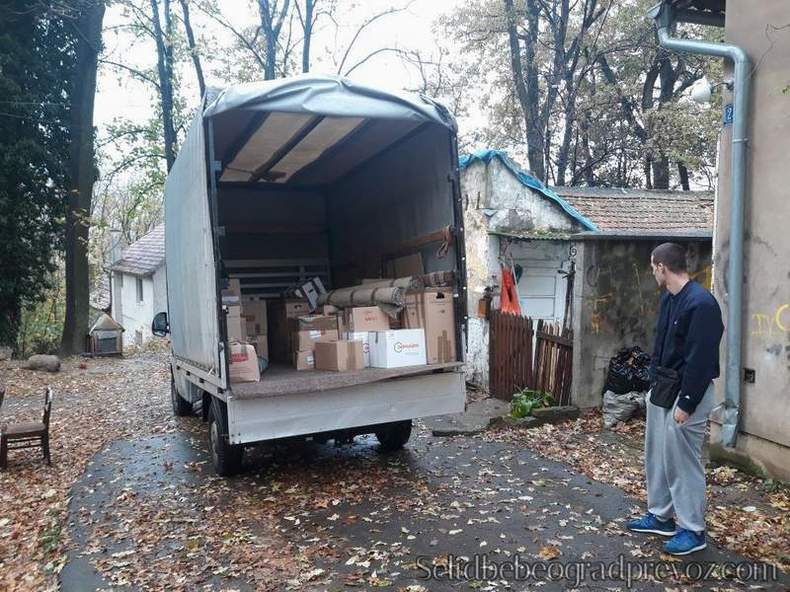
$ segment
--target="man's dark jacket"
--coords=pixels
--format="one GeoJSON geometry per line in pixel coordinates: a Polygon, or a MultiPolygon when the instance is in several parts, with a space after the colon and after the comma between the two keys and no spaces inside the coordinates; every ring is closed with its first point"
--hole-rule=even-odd
{"type": "Polygon", "coordinates": [[[695,281],[689,281],[676,296],[667,291],[661,297],[651,369],[651,376],[655,375],[655,368],[661,366],[674,369],[681,375],[681,385],[677,406],[690,414],[695,410],[712,380],[720,375],[719,358],[719,345],[724,329],[719,305],[713,295],[695,281]]]}

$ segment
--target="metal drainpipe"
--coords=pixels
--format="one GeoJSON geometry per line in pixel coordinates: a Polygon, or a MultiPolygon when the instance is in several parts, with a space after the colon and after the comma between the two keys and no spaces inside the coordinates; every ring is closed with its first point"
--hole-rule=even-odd
{"type": "Polygon", "coordinates": [[[737,437],[740,403],[742,343],[742,304],[744,212],[748,101],[750,88],[750,61],[743,49],[735,45],[675,38],[670,36],[670,31],[675,19],[674,7],[663,3],[650,10],[649,14],[655,21],[659,43],[664,48],[675,51],[716,56],[732,60],[734,68],[733,109],[733,123],[731,156],[730,235],[730,252],[727,283],[728,298],[725,400],[720,442],[727,447],[734,447],[737,437]]]}

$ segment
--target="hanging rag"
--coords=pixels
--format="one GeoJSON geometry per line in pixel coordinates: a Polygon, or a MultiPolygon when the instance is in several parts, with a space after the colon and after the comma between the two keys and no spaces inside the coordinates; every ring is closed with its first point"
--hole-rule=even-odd
{"type": "Polygon", "coordinates": [[[503,265],[501,267],[502,280],[501,282],[500,311],[520,315],[521,310],[518,298],[514,279],[512,271],[503,265]]]}

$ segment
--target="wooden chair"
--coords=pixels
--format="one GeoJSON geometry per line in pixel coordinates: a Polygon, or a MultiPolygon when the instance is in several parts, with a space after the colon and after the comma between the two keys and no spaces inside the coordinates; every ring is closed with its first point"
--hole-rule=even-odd
{"type": "Polygon", "coordinates": [[[43,455],[48,465],[51,465],[49,442],[49,426],[53,395],[52,390],[49,386],[46,391],[43,417],[42,422],[27,422],[0,426],[0,469],[7,469],[7,458],[9,450],[42,447],[43,455]]]}

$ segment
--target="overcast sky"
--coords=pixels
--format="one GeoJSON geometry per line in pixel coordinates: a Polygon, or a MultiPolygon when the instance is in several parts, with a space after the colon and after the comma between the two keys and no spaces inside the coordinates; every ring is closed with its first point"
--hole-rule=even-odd
{"type": "MultiPolygon", "coordinates": [[[[384,46],[419,50],[425,55],[437,52],[432,27],[434,21],[442,14],[452,10],[462,0],[414,0],[406,11],[385,16],[366,29],[355,44],[348,63],[354,63],[373,50],[384,46]]],[[[120,70],[103,65],[100,70],[96,103],[96,124],[101,127],[119,116],[141,121],[148,119],[152,113],[153,88],[148,84],[136,81],[120,70]]],[[[392,7],[401,7],[408,4],[408,0],[365,0],[361,2],[339,0],[336,19],[343,27],[336,41],[336,28],[327,20],[320,21],[313,40],[312,73],[335,73],[327,59],[335,46],[342,52],[359,25],[371,16],[392,7]]],[[[106,59],[136,67],[152,67],[156,62],[154,43],[134,43],[131,35],[115,27],[127,21],[118,5],[111,5],[106,12],[104,42],[106,59]]],[[[369,84],[400,89],[418,85],[418,79],[414,70],[390,53],[381,53],[352,73],[351,78],[369,84]]],[[[259,22],[257,11],[250,0],[219,0],[219,5],[227,19],[237,27],[255,25],[259,22]]],[[[230,33],[193,9],[191,14],[196,36],[214,36],[222,42],[230,43],[230,33]]],[[[196,106],[199,98],[193,69],[190,63],[183,68],[184,91],[189,108],[196,106]]],[[[179,2],[172,2],[173,10],[180,16],[179,2]]],[[[208,85],[219,83],[206,72],[208,85]]]]}

